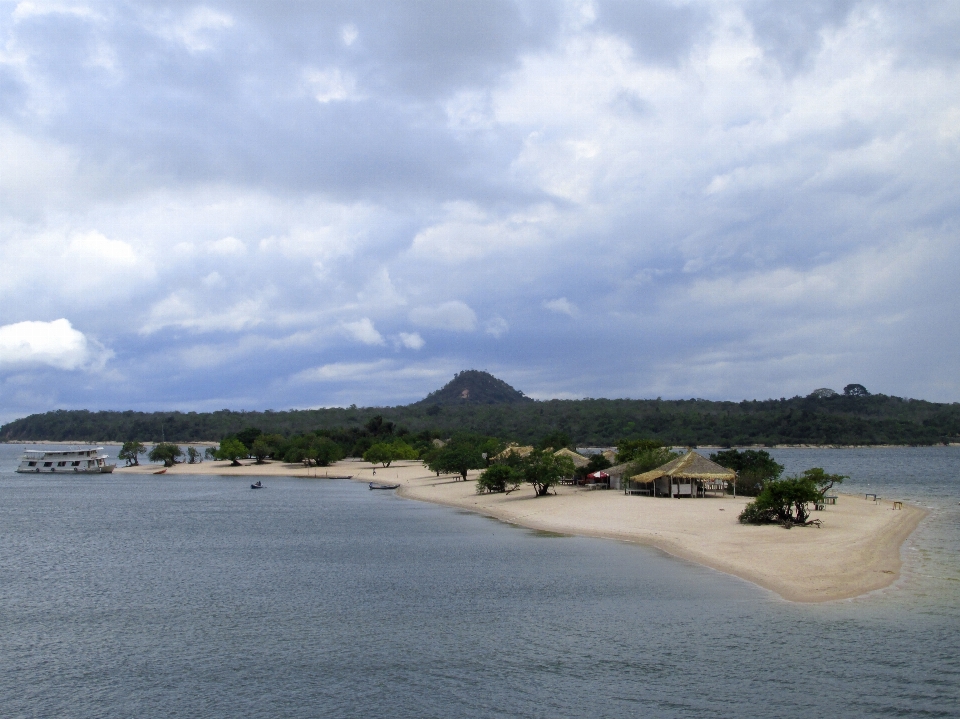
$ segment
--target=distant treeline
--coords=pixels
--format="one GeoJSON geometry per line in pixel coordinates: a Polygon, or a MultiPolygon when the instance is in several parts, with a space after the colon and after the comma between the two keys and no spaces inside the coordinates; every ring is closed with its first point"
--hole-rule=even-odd
{"type": "Polygon", "coordinates": [[[530,444],[553,432],[562,432],[578,445],[612,445],[621,439],[650,438],[672,445],[714,445],[725,446],[797,444],[840,445],[896,444],[901,445],[928,445],[960,441],[960,404],[935,403],[876,394],[865,396],[814,396],[762,401],[718,402],[699,399],[683,400],[557,400],[504,404],[439,405],[426,403],[390,408],[337,408],[312,410],[243,412],[225,410],[209,413],[59,410],[20,419],[0,427],[0,441],[101,441],[182,442],[218,441],[250,427],[285,436],[321,431],[338,435],[343,444],[363,438],[371,421],[378,416],[395,426],[398,433],[445,437],[457,432],[469,432],[530,444]]]}

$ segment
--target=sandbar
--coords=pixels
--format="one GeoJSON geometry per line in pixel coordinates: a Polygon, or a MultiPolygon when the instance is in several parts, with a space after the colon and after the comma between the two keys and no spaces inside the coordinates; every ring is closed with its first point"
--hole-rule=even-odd
{"type": "MultiPolygon", "coordinates": [[[[655,547],[669,554],[745,579],[792,602],[823,602],[853,598],[891,585],[901,574],[900,548],[928,512],[904,501],[902,510],[893,510],[892,497],[879,502],[841,493],[838,502],[812,515],[822,521],[822,528],[741,525],[736,518],[749,499],[737,497],[678,499],[627,496],[617,490],[592,490],[562,485],[550,496],[536,497],[526,485],[510,494],[475,494],[476,472],[471,472],[466,483],[451,475],[435,476],[419,462],[399,462],[386,469],[350,459],[329,467],[312,467],[276,462],[256,465],[246,460],[239,468],[227,462],[181,463],[167,470],[167,474],[211,474],[242,477],[269,476],[315,477],[351,475],[355,481],[376,481],[401,484],[396,493],[405,498],[466,509],[524,527],[565,534],[605,538],[655,547]]],[[[151,473],[163,469],[156,465],[117,469],[119,473],[151,473]]]]}

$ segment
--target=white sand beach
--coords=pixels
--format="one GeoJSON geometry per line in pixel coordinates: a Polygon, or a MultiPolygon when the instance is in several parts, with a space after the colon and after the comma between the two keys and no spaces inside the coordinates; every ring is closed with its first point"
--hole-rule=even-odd
{"type": "MultiPolygon", "coordinates": [[[[748,580],[794,602],[819,602],[851,598],[891,585],[900,575],[900,548],[926,514],[926,510],[904,502],[902,511],[892,509],[892,497],[876,503],[861,496],[841,494],[838,503],[813,514],[822,521],[822,527],[783,528],[778,526],[747,526],[739,524],[736,517],[749,499],[739,498],[672,499],[629,496],[614,490],[592,490],[563,486],[553,496],[537,497],[525,486],[510,494],[475,494],[475,471],[465,483],[452,476],[437,477],[418,462],[399,462],[386,469],[357,461],[345,461],[324,469],[276,462],[259,465],[246,461],[237,468],[226,462],[205,462],[197,465],[179,464],[167,470],[167,474],[211,474],[252,478],[274,476],[315,477],[351,475],[355,481],[378,481],[401,484],[398,493],[401,497],[467,509],[529,528],[568,534],[606,538],[654,546],[668,553],[748,580]]],[[[121,474],[158,472],[162,467],[149,465],[116,470],[121,474]]]]}

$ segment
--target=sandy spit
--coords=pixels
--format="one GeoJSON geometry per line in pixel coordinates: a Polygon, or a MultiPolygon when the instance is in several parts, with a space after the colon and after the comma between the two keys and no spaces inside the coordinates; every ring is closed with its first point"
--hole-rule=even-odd
{"type": "MultiPolygon", "coordinates": [[[[893,496],[877,502],[855,495],[841,494],[838,503],[814,514],[823,524],[822,528],[806,527],[787,530],[777,526],[745,526],[736,522],[739,513],[748,500],[741,498],[672,499],[626,496],[622,492],[559,487],[555,496],[537,497],[525,486],[510,494],[476,494],[473,472],[467,482],[427,472],[420,462],[400,462],[386,469],[357,461],[345,461],[324,469],[276,462],[256,465],[249,461],[236,468],[225,462],[206,462],[194,465],[180,464],[167,470],[167,474],[211,474],[242,477],[292,476],[297,477],[351,476],[356,481],[376,481],[400,484],[399,496],[469,510],[525,527],[552,532],[613,539],[656,547],[670,554],[736,576],[770,590],[789,602],[822,602],[852,598],[889,586],[901,575],[900,548],[928,512],[904,502],[902,511],[892,509],[893,496]]],[[[118,473],[148,474],[163,469],[156,465],[117,469],[118,473]]]]}

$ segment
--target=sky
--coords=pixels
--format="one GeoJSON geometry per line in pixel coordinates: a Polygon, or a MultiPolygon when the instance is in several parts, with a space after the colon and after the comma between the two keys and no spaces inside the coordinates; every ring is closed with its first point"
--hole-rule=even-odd
{"type": "Polygon", "coordinates": [[[950,402],[960,399],[960,2],[611,0],[448,2],[0,2],[0,422],[57,408],[208,411],[394,405],[417,401],[464,369],[486,369],[536,399],[587,397],[765,399],[860,383],[873,392],[950,402]]]}

